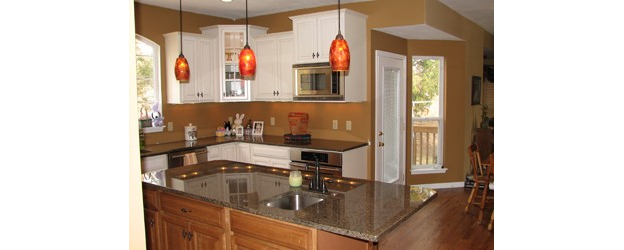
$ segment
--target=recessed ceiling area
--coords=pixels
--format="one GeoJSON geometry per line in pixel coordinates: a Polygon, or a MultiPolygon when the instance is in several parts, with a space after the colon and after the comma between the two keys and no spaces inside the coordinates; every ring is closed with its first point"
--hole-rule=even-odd
{"type": "Polygon", "coordinates": [[[395,27],[377,28],[372,29],[382,32],[399,37],[410,40],[444,40],[461,41],[463,40],[452,35],[425,24],[418,24],[420,25],[399,26],[395,27]]]}
{"type": "MultiPolygon", "coordinates": [[[[182,0],[182,10],[188,12],[236,20],[245,18],[245,0],[233,0],[230,2],[224,2],[220,0],[182,0]]],[[[248,2],[248,13],[249,17],[261,16],[266,15],[296,10],[335,5],[339,4],[337,0],[252,0],[248,2]]],[[[180,6],[180,1],[164,0],[135,0],[135,2],[171,9],[179,10],[180,6]]],[[[372,1],[373,0],[341,0],[341,4],[372,1]]]]}

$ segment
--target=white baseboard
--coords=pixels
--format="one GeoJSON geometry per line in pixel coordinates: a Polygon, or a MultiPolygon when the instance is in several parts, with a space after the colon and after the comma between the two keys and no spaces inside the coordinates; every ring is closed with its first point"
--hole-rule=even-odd
{"type": "Polygon", "coordinates": [[[464,187],[464,182],[450,182],[446,183],[441,183],[423,184],[417,184],[413,186],[416,186],[426,187],[429,188],[436,189],[451,188],[464,187]]]}

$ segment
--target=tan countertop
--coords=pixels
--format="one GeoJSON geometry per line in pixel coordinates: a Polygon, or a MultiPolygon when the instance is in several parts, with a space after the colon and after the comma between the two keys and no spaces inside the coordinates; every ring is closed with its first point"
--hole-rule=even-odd
{"type": "Polygon", "coordinates": [[[141,153],[141,157],[151,156],[184,150],[204,147],[221,144],[236,142],[240,142],[290,147],[323,150],[343,152],[369,145],[366,142],[340,141],[336,140],[316,139],[312,138],[309,142],[286,142],[283,136],[275,136],[265,135],[263,136],[245,136],[241,137],[231,136],[202,138],[195,141],[182,141],[158,144],[144,146],[147,151],[141,153]]]}
{"type": "Polygon", "coordinates": [[[328,178],[328,194],[315,193],[307,191],[308,175],[304,173],[304,180],[301,187],[293,188],[288,185],[289,170],[228,161],[212,161],[203,163],[165,170],[153,174],[157,179],[144,179],[143,184],[144,188],[153,188],[222,206],[266,217],[377,243],[385,235],[424,206],[437,195],[436,191],[427,188],[348,178],[328,178]],[[300,210],[286,210],[266,206],[269,201],[292,193],[297,192],[324,199],[322,201],[300,210]],[[192,187],[193,181],[202,181],[209,182],[210,187],[195,191],[192,187]],[[239,185],[234,185],[240,190],[230,190],[233,185],[227,185],[232,179],[243,180],[245,188],[242,192],[239,185]],[[276,186],[280,182],[285,184],[276,186]]]}

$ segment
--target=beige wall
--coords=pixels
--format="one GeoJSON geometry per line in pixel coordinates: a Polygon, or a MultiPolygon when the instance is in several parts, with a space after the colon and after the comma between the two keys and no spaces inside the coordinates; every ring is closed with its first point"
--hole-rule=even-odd
{"type": "MultiPolygon", "coordinates": [[[[367,82],[362,86],[367,88],[369,101],[361,103],[336,104],[310,103],[255,102],[245,103],[219,103],[163,105],[163,114],[166,122],[172,121],[174,125],[174,132],[147,134],[146,144],[179,140],[183,138],[183,126],[191,122],[198,126],[200,137],[213,136],[213,130],[229,117],[239,113],[246,113],[246,119],[265,120],[265,134],[280,135],[287,133],[287,116],[289,112],[306,112],[310,114],[310,130],[314,138],[360,141],[374,141],[374,53],[376,49],[407,55],[409,63],[411,56],[420,53],[435,53],[453,58],[451,64],[446,63],[448,71],[452,76],[447,77],[447,89],[453,98],[447,98],[447,120],[453,121],[453,126],[448,127],[445,143],[451,147],[445,150],[445,164],[450,170],[445,174],[426,176],[409,176],[409,166],[407,166],[407,184],[462,181],[468,165],[467,156],[460,148],[468,145],[474,119],[481,119],[478,115],[473,115],[475,107],[469,106],[470,78],[473,74],[481,77],[482,57],[484,42],[493,47],[493,37],[474,24],[460,16],[435,0],[386,0],[347,4],[342,6],[368,15],[367,24],[367,69],[367,82]],[[434,41],[409,41],[371,30],[380,27],[423,24],[425,23],[466,40],[462,42],[434,41]],[[353,131],[344,131],[344,123],[348,120],[353,121],[353,131]],[[339,130],[331,130],[331,120],[339,120],[339,130]],[[276,117],[276,127],[267,126],[271,116],[276,117]]],[[[161,56],[164,56],[164,40],[162,34],[179,30],[178,11],[135,3],[136,32],[161,45],[161,56]]],[[[335,6],[322,7],[250,18],[249,24],[268,27],[268,32],[272,33],[292,30],[291,16],[335,9],[335,6]]],[[[244,24],[245,20],[230,20],[184,12],[184,32],[200,33],[200,27],[218,24],[244,24]]],[[[369,149],[369,177],[373,177],[374,148],[369,149]]],[[[162,59],[163,98],[166,98],[164,57],[162,59]]],[[[408,77],[412,70],[408,66],[408,77]]]]}

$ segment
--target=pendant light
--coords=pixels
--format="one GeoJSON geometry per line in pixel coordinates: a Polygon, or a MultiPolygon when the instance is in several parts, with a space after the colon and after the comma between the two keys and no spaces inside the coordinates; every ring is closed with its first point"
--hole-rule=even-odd
{"type": "Polygon", "coordinates": [[[248,15],[247,0],[246,1],[246,44],[240,54],[239,59],[239,69],[241,77],[250,77],[254,76],[256,69],[256,60],[255,55],[253,51],[248,44],[248,15]]]}
{"type": "Polygon", "coordinates": [[[186,59],[183,54],[182,49],[182,43],[183,45],[182,36],[182,1],[180,0],[180,15],[179,13],[180,19],[180,54],[178,58],[176,60],[174,69],[175,75],[177,80],[181,82],[188,82],[190,77],[190,70],[189,65],[186,59]]]}
{"type": "Polygon", "coordinates": [[[348,71],[350,64],[350,53],[347,42],[344,38],[341,33],[340,26],[340,0],[338,0],[338,33],[336,37],[332,42],[330,48],[329,61],[333,72],[334,71],[348,71]]]}

